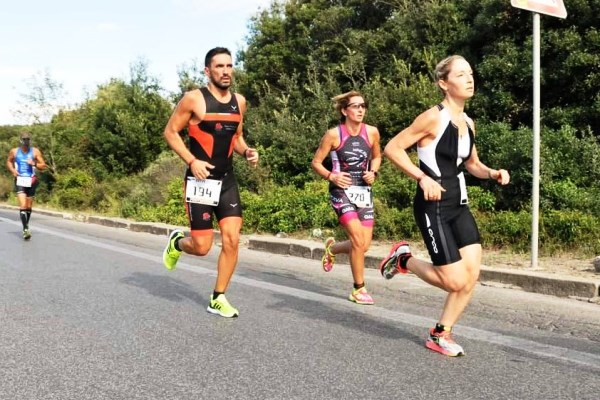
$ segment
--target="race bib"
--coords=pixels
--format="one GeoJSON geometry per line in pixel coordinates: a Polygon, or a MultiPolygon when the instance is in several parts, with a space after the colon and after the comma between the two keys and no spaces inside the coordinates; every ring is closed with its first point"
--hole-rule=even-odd
{"type": "Polygon", "coordinates": [[[187,177],[186,194],[186,202],[215,206],[219,204],[220,194],[222,185],[222,181],[218,180],[206,179],[199,180],[193,177],[187,177]]]}
{"type": "Polygon", "coordinates": [[[32,187],[33,179],[32,177],[20,176],[19,175],[16,179],[16,186],[25,187],[32,187]]]}
{"type": "Polygon", "coordinates": [[[468,200],[467,189],[463,171],[458,176],[459,181],[460,193],[460,205],[464,205],[468,204],[468,200]]]}
{"type": "Polygon", "coordinates": [[[359,208],[371,207],[373,206],[372,197],[372,191],[370,186],[350,186],[349,188],[345,189],[345,193],[351,203],[355,205],[359,208]]]}

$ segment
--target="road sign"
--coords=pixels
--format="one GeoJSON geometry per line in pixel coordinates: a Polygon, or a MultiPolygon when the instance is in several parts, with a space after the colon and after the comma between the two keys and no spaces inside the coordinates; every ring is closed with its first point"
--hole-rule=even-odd
{"type": "Polygon", "coordinates": [[[515,7],[535,12],[557,17],[562,18],[566,18],[567,12],[563,2],[563,0],[511,0],[511,5],[515,7]]]}

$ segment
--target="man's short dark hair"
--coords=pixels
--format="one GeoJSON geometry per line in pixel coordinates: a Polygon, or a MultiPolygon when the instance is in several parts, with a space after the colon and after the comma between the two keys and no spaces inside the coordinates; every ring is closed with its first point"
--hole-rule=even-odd
{"type": "Polygon", "coordinates": [[[205,67],[210,67],[213,57],[220,54],[226,54],[230,56],[231,56],[231,53],[227,48],[223,47],[216,47],[208,51],[205,58],[205,67]]]}

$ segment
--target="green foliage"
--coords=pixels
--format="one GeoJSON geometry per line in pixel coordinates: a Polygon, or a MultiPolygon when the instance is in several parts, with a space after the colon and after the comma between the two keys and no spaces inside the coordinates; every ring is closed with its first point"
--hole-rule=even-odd
{"type": "Polygon", "coordinates": [[[484,245],[499,248],[509,248],[518,252],[524,252],[530,249],[531,240],[530,235],[532,222],[530,213],[525,211],[515,212],[499,211],[501,212],[481,214],[483,213],[473,212],[477,221],[482,239],[484,245]]]}
{"type": "Polygon", "coordinates": [[[100,186],[90,174],[84,171],[78,170],[70,170],[56,180],[50,200],[50,204],[60,209],[69,209],[82,210],[95,209],[102,211],[101,205],[105,197],[104,187],[100,186]]]}
{"type": "Polygon", "coordinates": [[[325,228],[335,227],[337,223],[337,218],[328,201],[327,183],[322,181],[307,184],[303,191],[292,186],[275,187],[264,192],[260,196],[242,189],[241,193],[246,227],[252,227],[252,231],[276,233],[281,232],[289,233],[318,227],[325,228]]]}
{"type": "Polygon", "coordinates": [[[467,189],[469,202],[469,206],[471,210],[476,210],[486,212],[494,211],[495,207],[496,198],[493,193],[481,187],[477,186],[469,186],[467,189]]]}
{"type": "Polygon", "coordinates": [[[181,226],[186,226],[189,224],[185,209],[183,187],[181,178],[173,178],[166,188],[166,202],[163,204],[155,207],[147,206],[142,206],[134,216],[139,220],[144,221],[153,221],[166,223],[181,226]]]}
{"type": "Polygon", "coordinates": [[[540,219],[540,242],[545,251],[552,254],[564,252],[568,249],[577,249],[583,253],[593,255],[600,253],[600,238],[597,236],[600,231],[600,220],[596,217],[573,211],[553,211],[541,214],[540,219]]]}
{"type": "Polygon", "coordinates": [[[114,78],[107,84],[99,87],[96,99],[88,100],[83,106],[79,118],[83,130],[86,155],[101,164],[105,171],[112,175],[120,176],[143,171],[166,147],[162,132],[171,112],[171,104],[161,97],[156,79],[148,76],[146,63],[141,61],[131,67],[131,77],[129,83],[114,78]]]}
{"type": "Polygon", "coordinates": [[[387,240],[394,241],[400,239],[415,239],[420,238],[419,230],[414,221],[412,206],[400,209],[393,207],[389,207],[375,197],[375,220],[373,236],[376,240],[387,240]]]}
{"type": "Polygon", "coordinates": [[[379,176],[372,188],[375,198],[379,200],[386,208],[395,208],[401,210],[405,208],[412,208],[413,199],[416,189],[416,185],[414,181],[398,170],[389,162],[383,162],[379,172],[379,176]]]}
{"type": "Polygon", "coordinates": [[[14,190],[14,181],[15,180],[10,177],[2,175],[0,175],[0,200],[4,200],[8,199],[10,195],[14,190]]]}

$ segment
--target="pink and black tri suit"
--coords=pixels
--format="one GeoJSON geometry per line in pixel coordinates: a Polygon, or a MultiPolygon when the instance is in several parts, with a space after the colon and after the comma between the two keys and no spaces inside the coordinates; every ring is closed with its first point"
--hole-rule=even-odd
{"type": "MultiPolygon", "coordinates": [[[[352,176],[352,186],[369,186],[363,179],[364,172],[368,170],[371,158],[372,148],[372,143],[370,143],[367,132],[366,125],[362,123],[358,135],[353,135],[348,132],[345,124],[339,124],[338,129],[340,140],[340,144],[335,150],[331,151],[330,156],[333,164],[332,173],[347,172],[352,176]]],[[[374,214],[372,205],[367,207],[358,207],[350,201],[344,189],[330,183],[329,188],[331,205],[338,216],[340,224],[345,225],[351,220],[356,218],[360,220],[362,225],[368,227],[372,227],[374,223],[374,214]]]]}

